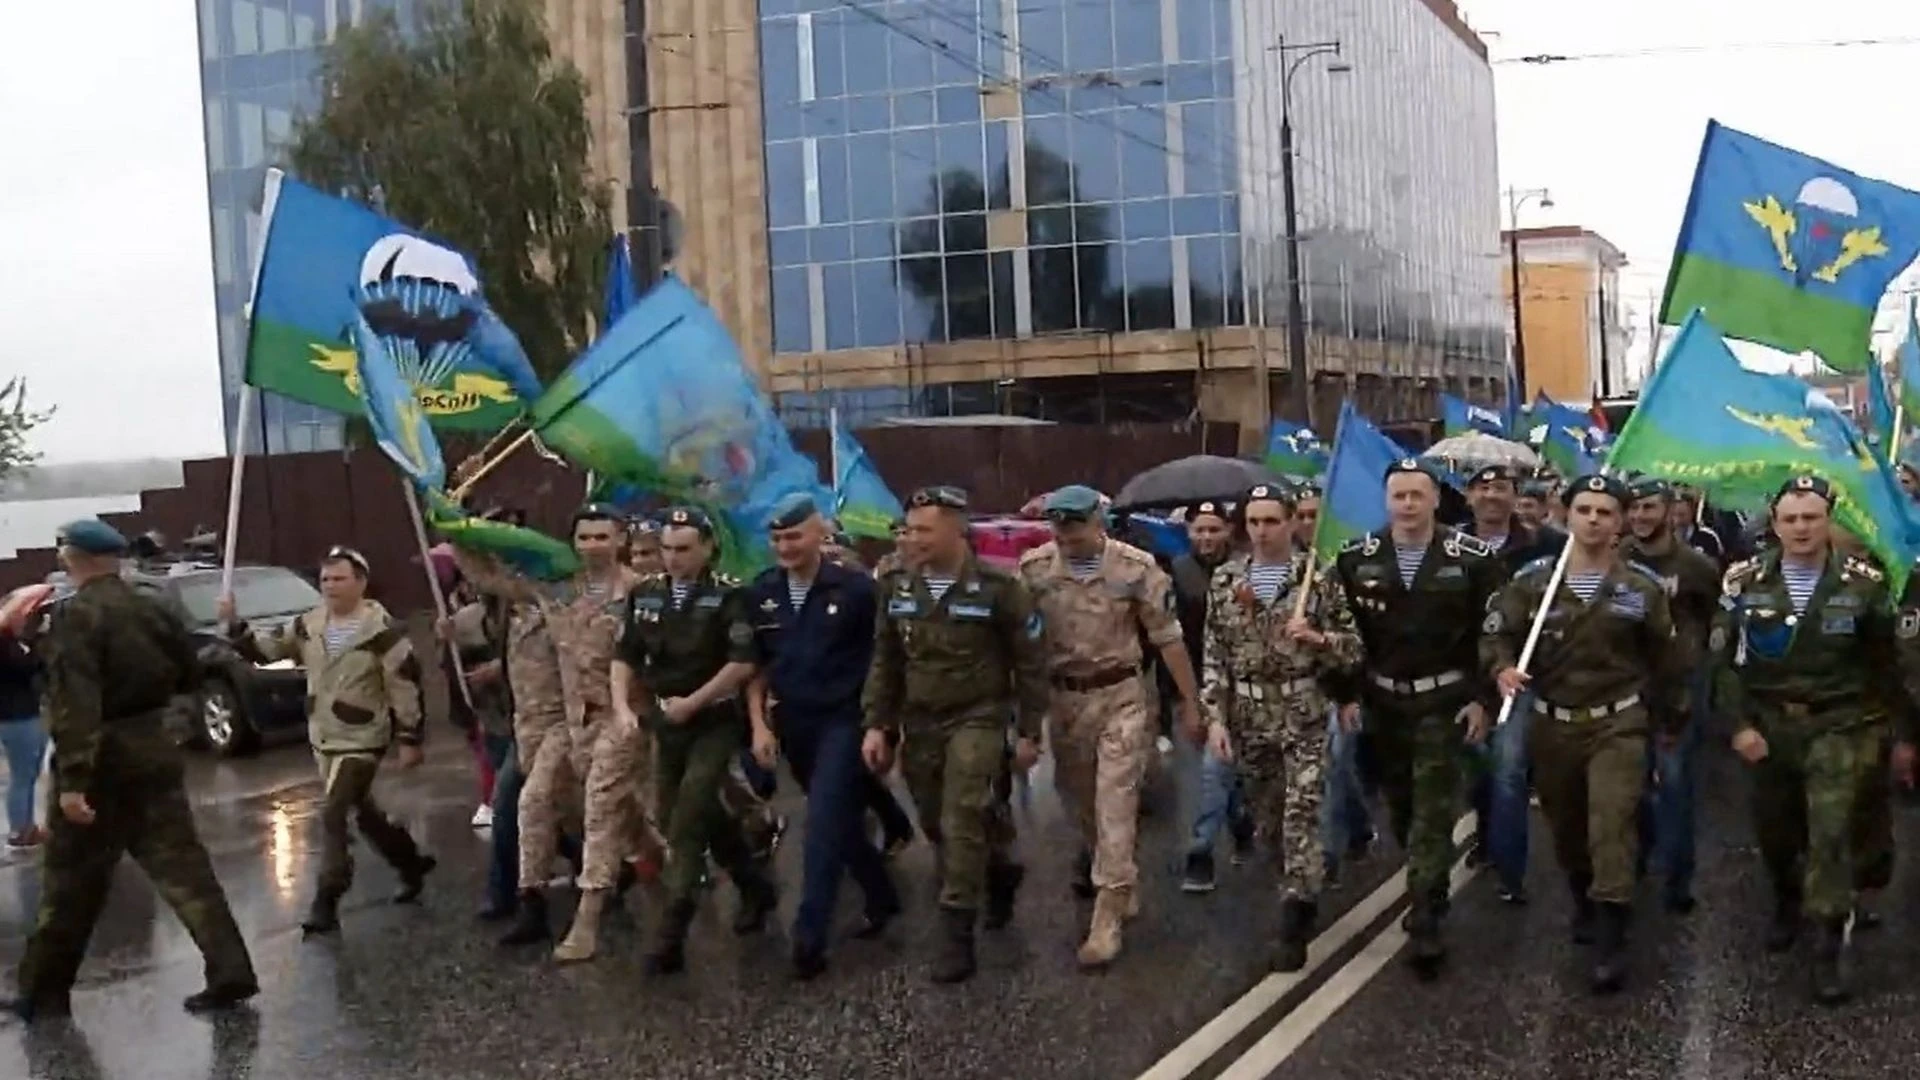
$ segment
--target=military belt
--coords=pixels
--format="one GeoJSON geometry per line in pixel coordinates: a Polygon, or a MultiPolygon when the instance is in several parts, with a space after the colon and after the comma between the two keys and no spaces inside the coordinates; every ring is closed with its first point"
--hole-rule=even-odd
{"type": "Polygon", "coordinates": [[[1312,677],[1302,677],[1283,682],[1235,680],[1234,686],[1236,695],[1257,702],[1264,702],[1270,697],[1276,700],[1301,693],[1316,687],[1318,681],[1312,677]]]}
{"type": "Polygon", "coordinates": [[[1377,687],[1399,695],[1415,695],[1428,693],[1441,688],[1454,685],[1465,681],[1466,673],[1455,670],[1442,673],[1438,675],[1405,680],[1397,680],[1378,674],[1370,674],[1370,679],[1377,687]]]}
{"type": "Polygon", "coordinates": [[[1626,698],[1607,704],[1583,708],[1558,707],[1536,698],[1533,704],[1534,711],[1564,722],[1595,720],[1622,714],[1642,703],[1641,695],[1635,694],[1626,698]]]}
{"type": "Polygon", "coordinates": [[[1053,686],[1071,692],[1087,692],[1117,685],[1137,676],[1142,672],[1138,665],[1113,668],[1085,675],[1054,674],[1049,677],[1053,686]]]}

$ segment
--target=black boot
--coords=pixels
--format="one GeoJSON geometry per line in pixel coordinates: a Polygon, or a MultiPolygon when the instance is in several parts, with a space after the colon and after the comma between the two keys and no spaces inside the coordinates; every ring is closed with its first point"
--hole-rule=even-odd
{"type": "Polygon", "coordinates": [[[1442,917],[1440,908],[1429,897],[1416,900],[1408,921],[1408,933],[1412,943],[1408,961],[1421,981],[1430,981],[1438,977],[1445,961],[1446,951],[1441,929],[1442,917]]]}
{"type": "Polygon", "coordinates": [[[1832,1006],[1844,1002],[1850,996],[1845,973],[1849,919],[1844,918],[1820,920],[1817,925],[1812,972],[1814,1000],[1819,1004],[1832,1006]]]}
{"type": "Polygon", "coordinates": [[[987,873],[985,910],[981,923],[986,930],[998,930],[1008,925],[1012,919],[1018,891],[1024,879],[1024,868],[1022,864],[1007,862],[989,863],[987,873]]]}
{"type": "Polygon", "coordinates": [[[1097,895],[1097,890],[1092,880],[1092,869],[1093,857],[1090,851],[1082,849],[1076,859],[1073,877],[1071,881],[1071,888],[1075,896],[1083,900],[1093,899],[1097,895]]]}
{"type": "Polygon", "coordinates": [[[943,984],[962,982],[972,977],[977,971],[974,944],[974,925],[977,913],[968,909],[942,907],[941,912],[943,927],[943,940],[930,974],[933,982],[943,984]]]}
{"type": "Polygon", "coordinates": [[[549,942],[551,938],[551,929],[545,895],[538,889],[525,889],[519,894],[514,923],[498,942],[505,947],[549,942]]]}
{"type": "Polygon", "coordinates": [[[324,889],[316,893],[308,914],[302,922],[303,936],[310,936],[334,933],[339,929],[338,908],[340,892],[324,889]]]}
{"type": "Polygon", "coordinates": [[[1571,925],[1571,939],[1577,945],[1592,945],[1596,938],[1596,907],[1588,895],[1591,885],[1591,874],[1569,874],[1568,884],[1574,909],[1571,925]]]}
{"type": "Polygon", "coordinates": [[[196,1014],[229,1010],[239,1007],[259,993],[257,982],[235,982],[212,985],[185,999],[183,1005],[186,1010],[196,1014]]]}
{"type": "Polygon", "coordinates": [[[1283,901],[1279,941],[1271,959],[1271,970],[1278,972],[1296,972],[1305,967],[1308,945],[1314,935],[1317,915],[1317,903],[1308,900],[1288,899],[1283,901]]]}
{"type": "Polygon", "coordinates": [[[42,1021],[67,1019],[71,1017],[71,1002],[68,992],[43,997],[23,996],[10,999],[0,1004],[0,1008],[29,1025],[42,1021]]]}
{"type": "Polygon", "coordinates": [[[643,959],[643,970],[648,976],[674,974],[683,971],[685,966],[684,946],[687,934],[697,909],[692,899],[674,901],[668,908],[658,928],[656,939],[643,959]]]}
{"type": "Polygon", "coordinates": [[[1595,925],[1595,946],[1590,982],[1593,993],[1608,994],[1616,992],[1622,987],[1626,973],[1626,935],[1630,912],[1630,905],[1615,903],[1600,903],[1596,906],[1595,925]]]}
{"type": "Polygon", "coordinates": [[[430,855],[420,855],[410,867],[400,872],[402,886],[392,899],[395,904],[410,904],[417,901],[423,890],[427,875],[437,867],[437,859],[430,855]]]}
{"type": "Polygon", "coordinates": [[[763,931],[769,918],[776,913],[779,899],[778,890],[757,864],[731,871],[739,896],[739,902],[732,928],[736,935],[743,936],[757,934],[763,931]]]}
{"type": "Polygon", "coordinates": [[[1786,886],[1775,886],[1775,911],[1769,927],[1765,945],[1768,952],[1783,953],[1791,949],[1797,940],[1802,921],[1802,893],[1798,883],[1786,886]]]}

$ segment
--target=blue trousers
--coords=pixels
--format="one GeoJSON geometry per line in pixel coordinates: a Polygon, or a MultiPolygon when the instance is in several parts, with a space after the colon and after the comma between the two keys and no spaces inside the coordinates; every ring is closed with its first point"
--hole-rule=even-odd
{"type": "MultiPolygon", "coordinates": [[[[491,850],[487,881],[487,896],[490,906],[498,910],[511,910],[516,903],[519,875],[518,810],[520,795],[526,781],[513,742],[507,741],[504,755],[497,765],[492,803],[493,819],[490,838],[491,850]]],[[[563,831],[559,839],[559,852],[578,868],[581,864],[581,849],[579,839],[563,831]]]]}
{"type": "Polygon", "coordinates": [[[1641,810],[1642,849],[1664,875],[1666,894],[1675,897],[1690,896],[1696,860],[1695,845],[1695,765],[1702,729],[1707,720],[1709,674],[1703,669],[1690,676],[1689,694],[1692,706],[1691,719],[1671,750],[1659,750],[1655,740],[1648,739],[1648,761],[1651,777],[1657,777],[1657,783],[1649,783],[1643,798],[1641,810]]]}
{"type": "Polygon", "coordinates": [[[48,743],[48,732],[38,717],[0,721],[0,745],[4,746],[8,769],[6,804],[9,829],[16,834],[34,825],[34,795],[37,782],[43,769],[48,743]]]}
{"type": "Polygon", "coordinates": [[[1370,813],[1366,803],[1358,764],[1359,736],[1340,729],[1337,708],[1329,715],[1327,752],[1321,813],[1321,842],[1328,865],[1337,865],[1339,859],[1355,841],[1371,830],[1370,813]]]}
{"type": "Polygon", "coordinates": [[[1474,810],[1483,817],[1488,859],[1505,887],[1517,893],[1524,885],[1528,865],[1530,778],[1527,744],[1528,729],[1535,718],[1530,694],[1517,695],[1507,723],[1493,727],[1482,749],[1486,768],[1475,787],[1474,810]]]}
{"type": "Polygon", "coordinates": [[[1202,750],[1197,810],[1192,830],[1189,848],[1189,854],[1211,854],[1221,827],[1227,824],[1240,825],[1246,818],[1242,785],[1235,766],[1216,757],[1209,748],[1202,750]]]}
{"type": "Polygon", "coordinates": [[[860,750],[864,732],[856,714],[819,715],[780,710],[776,715],[777,734],[792,773],[807,796],[808,813],[803,846],[803,891],[793,930],[796,949],[825,951],[834,915],[843,869],[862,890],[869,915],[892,914],[900,909],[900,899],[888,873],[884,858],[866,833],[865,814],[871,802],[870,784],[874,779],[864,765],[860,750]]]}

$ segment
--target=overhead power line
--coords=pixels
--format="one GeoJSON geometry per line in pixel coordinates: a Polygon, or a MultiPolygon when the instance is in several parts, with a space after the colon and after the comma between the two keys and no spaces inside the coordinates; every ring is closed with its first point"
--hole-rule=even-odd
{"type": "Polygon", "coordinates": [[[1749,51],[1782,50],[1815,50],[1920,45],[1920,36],[1823,40],[1819,41],[1737,42],[1690,45],[1656,46],[1615,51],[1571,54],[1543,53],[1493,59],[1494,64],[1523,64],[1541,66],[1574,62],[1615,60],[1749,51]]]}

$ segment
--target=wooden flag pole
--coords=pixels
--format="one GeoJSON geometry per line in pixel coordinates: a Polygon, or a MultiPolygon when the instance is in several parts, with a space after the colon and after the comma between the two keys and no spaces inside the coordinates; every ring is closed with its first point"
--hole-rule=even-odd
{"type": "Polygon", "coordinates": [[[451,495],[454,502],[462,502],[476,484],[524,446],[531,442],[535,436],[535,430],[529,427],[492,458],[485,461],[470,475],[455,488],[451,495]]]}
{"type": "MultiPolygon", "coordinates": [[[[401,474],[404,496],[409,512],[423,568],[426,574],[436,614],[436,627],[451,616],[448,600],[441,587],[433,562],[424,522],[417,495],[409,478],[401,474]]],[[[457,641],[451,635],[444,643],[461,697],[471,712],[474,703],[461,660],[457,641]]]]}

